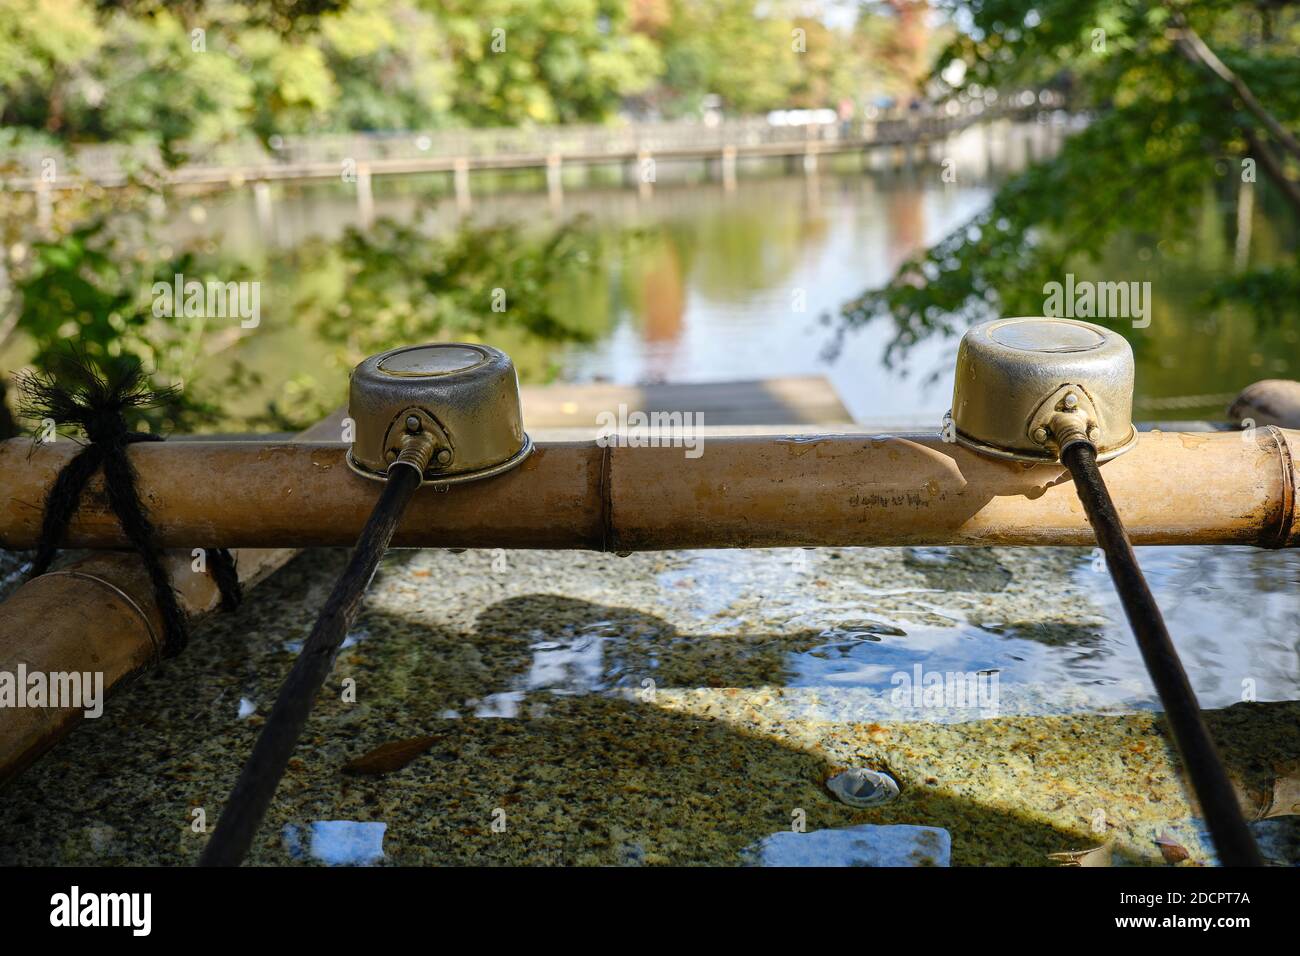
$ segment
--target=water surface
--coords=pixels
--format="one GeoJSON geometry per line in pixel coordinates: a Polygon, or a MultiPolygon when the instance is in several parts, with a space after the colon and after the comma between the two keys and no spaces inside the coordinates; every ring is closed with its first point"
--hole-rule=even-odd
{"type": "MultiPolygon", "coordinates": [[[[1205,844],[1149,717],[1157,703],[1108,579],[1092,550],[906,548],[687,552],[629,557],[531,552],[393,555],[385,562],[331,680],[356,677],[360,697],[350,706],[330,684],[254,852],[254,862],[360,865],[384,863],[729,863],[805,811],[810,829],[897,822],[949,829],[954,863],[1043,863],[1046,853],[1088,846],[1098,810],[1111,821],[1132,862],[1159,862],[1153,839],[1169,831],[1205,860],[1205,844]],[[888,759],[905,789],[900,803],[874,815],[835,804],[820,783],[834,766],[888,759]],[[981,708],[919,706],[894,692],[915,673],[997,675],[996,722],[981,708]],[[345,763],[389,741],[428,736],[436,742],[407,768],[373,780],[342,774],[345,763]]],[[[945,184],[934,167],[871,173],[841,164],[813,177],[770,174],[743,178],[734,193],[686,172],[644,195],[607,181],[569,190],[559,211],[522,179],[479,197],[473,214],[545,224],[584,211],[601,231],[641,230],[643,237],[600,265],[599,293],[569,301],[599,333],[594,343],[529,351],[519,364],[529,380],[706,381],[824,373],[858,421],[935,423],[948,407],[955,340],[926,340],[890,369],[881,360],[893,330],[883,321],[851,337],[835,363],[822,357],[832,331],[819,319],[984,207],[1001,172],[1023,161],[1032,139],[991,143],[997,163],[945,184]]],[[[185,656],[117,697],[104,720],[86,727],[17,783],[0,819],[0,862],[191,862],[203,840],[188,827],[194,806],[215,814],[340,563],[337,555],[314,553],[277,575],[237,618],[216,620],[185,656]]],[[[1300,557],[1288,552],[1177,547],[1139,550],[1203,708],[1300,699],[1300,557]]],[[[1143,237],[1123,237],[1102,267],[1153,281],[1155,321],[1148,330],[1126,329],[1138,352],[1138,401],[1228,392],[1265,375],[1291,375],[1295,327],[1243,328],[1202,310],[1197,289],[1231,267],[1230,210],[1210,198],[1195,254],[1143,237]]],[[[231,252],[254,253],[336,233],[355,219],[355,201],[340,187],[277,189],[269,230],[245,193],[175,201],[177,234],[218,235],[231,252]]],[[[319,371],[325,347],[268,300],[265,327],[233,347],[236,355],[274,380],[319,371]]],[[[1287,743],[1277,723],[1281,703],[1215,715],[1234,768],[1287,743]]],[[[416,180],[378,185],[377,213],[403,217],[432,200],[437,228],[451,228],[458,215],[441,182],[416,180]]],[[[1213,403],[1146,406],[1144,417],[1212,417],[1222,410],[1213,403]]],[[[1289,234],[1259,210],[1258,255],[1281,248],[1289,234]]],[[[1266,826],[1275,859],[1296,859],[1294,828],[1266,826]]]]}

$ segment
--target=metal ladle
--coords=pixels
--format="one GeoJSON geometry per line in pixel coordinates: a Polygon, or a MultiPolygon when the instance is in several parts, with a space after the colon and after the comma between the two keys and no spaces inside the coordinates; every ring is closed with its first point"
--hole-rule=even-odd
{"type": "Polygon", "coordinates": [[[1264,865],[1229,778],[1201,716],[1200,707],[1097,464],[1133,448],[1138,437],[1131,420],[1134,363],[1131,348],[1123,337],[1102,327],[1080,321],[1039,318],[1009,318],[977,325],[966,332],[959,347],[952,409],[945,424],[945,437],[985,455],[1023,462],[1061,463],[1068,469],[1096,537],[1148,671],[1162,703],[1174,739],[1222,863],[1233,866],[1264,865]]]}
{"type": "Polygon", "coordinates": [[[487,478],[519,465],[530,453],[533,445],[523,430],[517,376],[508,355],[482,345],[434,344],[393,350],[365,360],[352,372],[348,413],[356,434],[347,458],[350,467],[364,477],[384,482],[384,487],[345,568],[321,610],[226,803],[214,833],[200,857],[200,866],[237,866],[245,857],[307,722],[314,700],[329,674],[366,591],[406,507],[421,484],[445,485],[487,478]]]}

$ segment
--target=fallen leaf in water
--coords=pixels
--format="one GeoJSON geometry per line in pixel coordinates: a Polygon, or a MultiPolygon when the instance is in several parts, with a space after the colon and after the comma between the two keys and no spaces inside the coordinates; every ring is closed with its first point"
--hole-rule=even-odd
{"type": "Polygon", "coordinates": [[[1156,843],[1166,863],[1175,864],[1189,858],[1189,852],[1166,831],[1157,838],[1156,843]]]}
{"type": "Polygon", "coordinates": [[[426,752],[441,738],[437,736],[423,736],[386,743],[346,763],[342,769],[347,773],[370,775],[377,775],[392,772],[403,768],[416,758],[426,752]]]}
{"type": "Polygon", "coordinates": [[[1048,859],[1058,862],[1063,866],[1076,867],[1111,867],[1111,851],[1113,838],[1108,838],[1102,845],[1086,850],[1070,851],[1048,854],[1048,859]]]}

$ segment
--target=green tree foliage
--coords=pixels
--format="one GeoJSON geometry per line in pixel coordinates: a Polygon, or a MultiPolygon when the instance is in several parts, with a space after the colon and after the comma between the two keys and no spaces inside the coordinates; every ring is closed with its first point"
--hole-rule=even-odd
{"type": "MultiPolygon", "coordinates": [[[[277,373],[277,388],[267,408],[225,409],[225,422],[284,429],[305,427],[337,405],[349,370],[364,357],[401,344],[425,341],[489,341],[509,351],[526,379],[546,369],[549,353],[561,343],[590,340],[606,329],[586,326],[591,309],[572,315],[561,306],[571,295],[586,296],[586,285],[605,273],[599,259],[607,252],[601,236],[582,219],[542,230],[526,230],[515,224],[467,225],[450,234],[433,233],[425,223],[403,224],[383,219],[368,231],[349,229],[339,240],[314,240],[266,265],[269,271],[294,276],[291,288],[278,293],[293,303],[281,311],[278,322],[292,322],[294,364],[302,370],[287,380],[277,373]],[[308,341],[314,354],[311,363],[299,360],[308,341]]],[[[247,385],[266,386],[263,374],[236,358],[222,392],[247,385]]]]}
{"type": "Polygon", "coordinates": [[[626,4],[618,0],[453,0],[439,5],[457,70],[456,112],[475,125],[567,122],[605,119],[614,113],[624,97],[644,91],[654,80],[660,69],[658,50],[646,37],[631,31],[626,4]]]}
{"type": "Polygon", "coordinates": [[[930,35],[919,0],[864,6],[853,24],[828,21],[832,0],[799,6],[799,15],[761,0],[262,0],[247,4],[224,0],[118,0],[0,0],[0,120],[6,126],[71,142],[157,139],[170,161],[179,158],[180,143],[201,148],[251,134],[261,138],[306,131],[390,130],[607,121],[628,103],[646,104],[669,116],[696,115],[711,95],[729,112],[745,114],[786,107],[835,107],[846,97],[863,103],[880,95],[911,96],[916,88],[915,61],[930,35]]]}
{"type": "Polygon", "coordinates": [[[344,10],[321,21],[321,32],[329,69],[340,91],[332,113],[336,124],[347,129],[374,130],[430,128],[449,124],[455,69],[446,52],[446,31],[433,14],[412,4],[373,0],[355,0],[344,10]]]}
{"type": "Polygon", "coordinates": [[[335,104],[339,92],[333,76],[327,67],[325,54],[317,47],[303,44],[286,44],[270,29],[259,28],[243,33],[239,40],[239,51],[253,85],[255,110],[251,126],[263,141],[276,134],[302,132],[312,128],[335,104]]]}
{"type": "MultiPolygon", "coordinates": [[[[885,317],[896,325],[891,353],[934,333],[955,334],[968,322],[996,315],[1041,314],[1045,282],[1059,281],[1074,264],[1096,263],[1119,234],[1137,233],[1158,241],[1193,233],[1206,190],[1233,197],[1257,162],[1265,194],[1280,202],[1294,173],[1266,182],[1259,147],[1279,156],[1284,153],[1229,85],[1189,58],[1177,44],[1184,24],[1195,30],[1284,125],[1295,130],[1300,119],[1300,62],[1294,55],[1300,35],[1300,15],[1270,4],[1183,3],[1166,5],[1138,0],[1046,0],[1034,3],[981,0],[950,4],[950,13],[966,30],[950,44],[936,71],[959,59],[965,66],[964,89],[1054,83],[1072,91],[1078,106],[1096,110],[1092,124],[1068,141],[1056,159],[1032,168],[1002,188],[987,211],[902,266],[890,285],[866,293],[843,306],[839,332],[885,317]]],[[[1293,258],[1285,267],[1236,277],[1211,292],[1206,304],[1239,302],[1256,318],[1284,306],[1294,313],[1295,267],[1293,258]]]]}
{"type": "Polygon", "coordinates": [[[672,0],[671,14],[658,37],[664,49],[666,95],[677,100],[677,106],[695,109],[705,94],[717,94],[735,112],[748,113],[788,105],[786,91],[799,82],[799,65],[794,22],[773,18],[756,18],[753,0],[672,0]]]}
{"type": "Polygon", "coordinates": [[[173,162],[183,157],[171,154],[172,145],[184,142],[219,142],[240,135],[256,102],[254,82],[236,59],[194,50],[200,39],[178,18],[162,12],[149,21],[124,18],[113,22],[103,57],[89,74],[95,95],[85,104],[85,130],[95,129],[117,140],[157,139],[173,162]]]}
{"type": "MultiPolygon", "coordinates": [[[[67,200],[55,237],[34,242],[14,237],[6,249],[7,302],[0,312],[0,340],[14,331],[22,340],[11,344],[31,367],[47,369],[72,341],[90,361],[102,367],[124,358],[148,369],[157,387],[185,383],[180,402],[146,415],[151,427],[175,432],[215,424],[228,428],[304,427],[338,404],[349,369],[365,356],[411,341],[445,340],[492,341],[508,348],[528,375],[546,370],[552,350],[564,342],[587,341],[607,330],[595,307],[569,312],[561,304],[577,297],[588,303],[608,301],[601,260],[623,236],[601,234],[582,218],[557,226],[528,228],[513,224],[465,225],[448,233],[419,220],[408,225],[381,219],[370,231],[350,230],[338,239],[314,239],[254,263],[231,261],[206,242],[176,249],[159,240],[155,189],[135,185],[91,199],[67,200]],[[171,287],[177,274],[202,284],[266,278],[254,352],[273,363],[262,368],[274,382],[269,409],[261,396],[244,400],[245,387],[266,385],[259,370],[242,363],[244,332],[236,320],[188,311],[155,296],[155,282],[171,287]],[[285,381],[286,365],[300,370],[285,381]]],[[[12,198],[1,194],[0,223],[9,222],[12,198]]]]}
{"type": "MultiPolygon", "coordinates": [[[[170,282],[177,271],[204,280],[225,272],[217,262],[200,263],[191,252],[169,257],[153,254],[154,244],[147,240],[149,215],[137,195],[88,217],[52,240],[34,243],[10,269],[17,325],[30,345],[32,366],[46,370],[72,341],[86,359],[103,368],[123,358],[156,372],[160,384],[184,381],[194,370],[207,320],[179,315],[155,316],[150,291],[155,281],[170,282]]],[[[152,410],[144,416],[154,428],[172,429],[211,420],[215,409],[187,395],[168,407],[152,410]]]]}
{"type": "Polygon", "coordinates": [[[61,92],[78,68],[98,51],[103,38],[91,8],[80,0],[3,0],[0,4],[0,116],[16,125],[43,128],[55,134],[61,130],[63,108],[61,92]]]}

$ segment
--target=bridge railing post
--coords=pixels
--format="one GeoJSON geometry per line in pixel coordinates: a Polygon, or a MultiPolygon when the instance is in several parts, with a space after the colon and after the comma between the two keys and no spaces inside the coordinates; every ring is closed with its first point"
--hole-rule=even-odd
{"type": "Polygon", "coordinates": [[[358,210],[358,218],[362,228],[368,229],[374,223],[374,207],[371,178],[370,163],[358,162],[355,167],[358,210]]]}
{"type": "Polygon", "coordinates": [[[466,213],[471,209],[472,199],[470,190],[469,159],[464,156],[459,156],[453,162],[453,184],[457,209],[462,213],[466,213]]]}
{"type": "Polygon", "coordinates": [[[268,240],[271,238],[273,227],[272,200],[269,183],[264,180],[257,180],[252,183],[254,202],[258,224],[264,238],[268,240]]]}
{"type": "Polygon", "coordinates": [[[561,206],[563,201],[562,165],[562,157],[559,152],[551,151],[546,157],[546,176],[549,202],[555,207],[561,206]]]}
{"type": "Polygon", "coordinates": [[[737,148],[733,145],[728,145],[723,147],[721,155],[721,168],[724,190],[733,191],[736,187],[737,148]]]}

